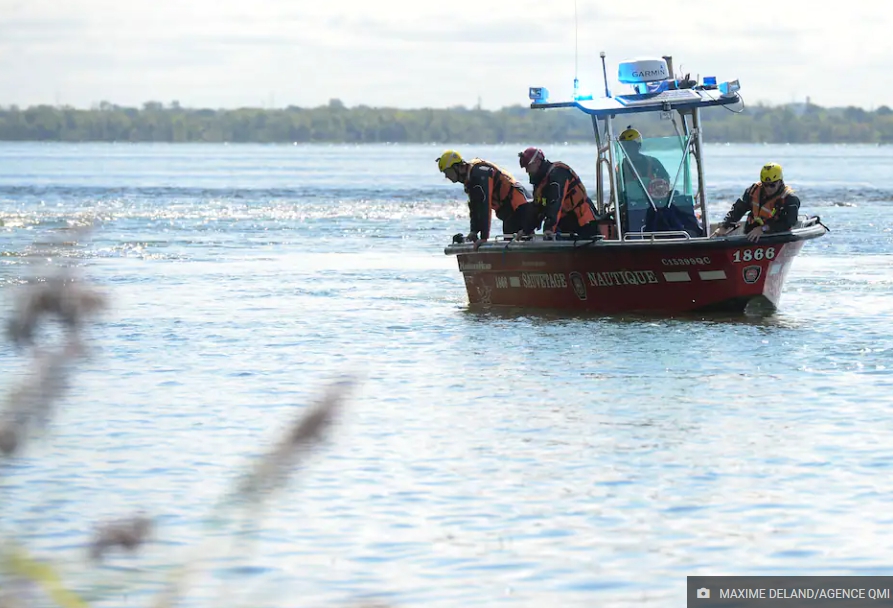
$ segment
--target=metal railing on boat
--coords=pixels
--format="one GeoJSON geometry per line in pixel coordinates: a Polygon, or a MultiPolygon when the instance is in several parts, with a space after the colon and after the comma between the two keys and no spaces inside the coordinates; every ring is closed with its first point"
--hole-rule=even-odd
{"type": "Polygon", "coordinates": [[[623,234],[623,241],[646,240],[653,242],[657,239],[661,241],[676,240],[691,240],[691,237],[687,231],[664,231],[660,232],[636,232],[623,234]]]}
{"type": "Polygon", "coordinates": [[[536,234],[523,236],[508,234],[499,235],[492,239],[496,242],[536,242],[553,243],[557,242],[562,243],[584,242],[607,240],[601,235],[597,235],[589,237],[575,237],[569,234],[561,233],[548,236],[541,234],[536,234]]]}
{"type": "MultiPolygon", "coordinates": [[[[589,237],[574,237],[568,234],[549,235],[537,234],[523,236],[508,234],[498,235],[492,240],[496,242],[509,243],[530,242],[553,243],[592,242],[619,242],[614,239],[607,239],[600,235],[589,237]]],[[[623,242],[636,241],[672,241],[683,240],[687,241],[693,238],[687,231],[634,232],[624,234],[623,242]]]]}

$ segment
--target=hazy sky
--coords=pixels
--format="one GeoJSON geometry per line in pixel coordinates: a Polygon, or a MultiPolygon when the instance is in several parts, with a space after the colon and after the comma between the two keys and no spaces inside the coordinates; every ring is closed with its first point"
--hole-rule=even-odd
{"type": "MultiPolygon", "coordinates": [[[[480,104],[489,109],[527,102],[527,86],[546,86],[555,97],[571,93],[575,67],[575,6],[573,0],[492,0],[482,3],[444,3],[427,0],[70,0],[0,0],[0,105],[67,104],[85,108],[104,100],[123,105],[139,105],[150,100],[206,107],[319,105],[337,97],[349,106],[443,107],[480,104]]],[[[641,56],[673,55],[677,71],[739,79],[747,103],[803,101],[807,95],[817,105],[893,106],[890,59],[893,54],[893,11],[863,0],[834,3],[824,10],[816,0],[623,0],[615,2],[576,1],[579,75],[583,88],[603,92],[599,51],[607,51],[609,80],[615,80],[618,60],[641,56]]]]}

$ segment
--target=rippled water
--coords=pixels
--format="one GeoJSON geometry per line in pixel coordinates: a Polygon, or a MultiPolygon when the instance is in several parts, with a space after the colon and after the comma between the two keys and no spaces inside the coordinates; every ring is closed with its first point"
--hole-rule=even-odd
{"type": "MultiPolygon", "coordinates": [[[[254,593],[242,606],[345,605],[374,597],[394,606],[682,606],[687,574],[887,574],[893,555],[888,477],[893,461],[892,261],[893,148],[864,146],[712,146],[706,161],[712,219],[718,219],[768,160],[779,161],[803,202],[802,213],[819,214],[833,232],[806,245],[789,275],[779,311],[771,317],[601,317],[469,310],[455,259],[442,254],[450,235],[468,228],[462,191],[435,173],[436,146],[0,145],[0,152],[1,282],[4,308],[13,289],[30,271],[23,255],[49,243],[109,291],[116,306],[93,334],[97,351],[79,374],[46,442],[34,446],[3,479],[1,528],[23,534],[39,555],[59,558],[76,586],[145,568],[144,590],[203,533],[201,522],[241,466],[338,373],[356,369],[364,379],[332,441],[255,523],[256,536],[236,535],[242,545],[209,554],[210,576],[196,580],[195,601],[254,593]],[[77,564],[92,522],[136,509],[158,516],[157,541],[142,558],[120,557],[92,573],[77,564]],[[71,247],[51,244],[68,225],[94,225],[92,233],[71,247]]],[[[579,168],[586,182],[593,150],[584,146],[546,146],[547,154],[579,168]]],[[[516,147],[458,147],[463,152],[514,167],[516,147]]],[[[7,386],[25,367],[8,347],[1,352],[7,386]]],[[[138,593],[110,598],[104,605],[146,605],[138,593]]]]}

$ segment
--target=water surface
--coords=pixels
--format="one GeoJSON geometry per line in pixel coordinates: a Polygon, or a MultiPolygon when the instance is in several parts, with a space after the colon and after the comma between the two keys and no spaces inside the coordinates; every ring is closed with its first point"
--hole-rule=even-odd
{"type": "MultiPolygon", "coordinates": [[[[711,219],[719,219],[770,159],[782,163],[808,214],[818,214],[833,232],[805,245],[788,278],[778,313],[766,318],[699,316],[663,318],[469,310],[456,260],[442,253],[451,235],[468,229],[462,191],[435,172],[440,146],[302,146],[121,144],[0,144],[0,281],[5,308],[15,287],[32,271],[25,254],[42,248],[65,257],[111,294],[115,308],[91,333],[96,351],[79,373],[47,439],[30,450],[4,478],[2,529],[25,534],[38,555],[62,560],[76,586],[140,567],[145,590],[204,533],[201,521],[247,459],[258,452],[341,371],[357,371],[363,379],[331,441],[255,521],[254,545],[215,548],[192,595],[198,603],[251,594],[244,606],[343,605],[374,597],[394,606],[682,606],[686,575],[805,574],[887,574],[893,555],[888,477],[893,457],[891,286],[893,148],[868,146],[709,146],[707,162],[711,219]],[[93,522],[137,509],[158,517],[158,539],[141,558],[118,557],[92,575],[77,564],[93,522]],[[91,233],[70,247],[52,243],[70,225],[93,225],[91,233]]],[[[577,167],[589,185],[593,150],[587,146],[546,146],[547,155],[577,167]]],[[[515,167],[515,146],[457,146],[462,153],[515,167]]],[[[0,351],[6,387],[26,369],[22,358],[8,346],[0,351]]],[[[123,605],[147,605],[137,592],[123,605]]]]}

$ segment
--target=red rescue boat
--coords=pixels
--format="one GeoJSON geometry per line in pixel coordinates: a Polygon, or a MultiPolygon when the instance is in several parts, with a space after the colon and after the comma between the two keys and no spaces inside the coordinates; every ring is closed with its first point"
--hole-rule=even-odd
{"type": "Polygon", "coordinates": [[[709,223],[703,170],[700,110],[706,106],[741,106],[737,81],[700,84],[670,80],[668,58],[629,61],[620,64],[620,82],[633,85],[633,94],[601,97],[576,98],[567,102],[549,102],[546,89],[530,88],[531,108],[577,108],[591,116],[598,152],[595,202],[604,221],[600,237],[583,239],[562,235],[549,239],[540,234],[524,239],[503,234],[475,248],[470,242],[447,246],[446,255],[456,255],[471,305],[573,310],[609,313],[630,312],[674,313],[700,311],[742,312],[757,305],[770,311],[777,308],[791,264],[807,240],[821,237],[828,231],[818,217],[803,217],[790,232],[765,234],[756,244],[746,239],[740,228],[728,236],[710,237],[717,224],[709,223]],[[675,183],[650,178],[635,169],[627,149],[616,139],[613,122],[618,115],[657,111],[664,119],[676,121],[677,136],[642,138],[641,151],[662,163],[675,183]]]}

